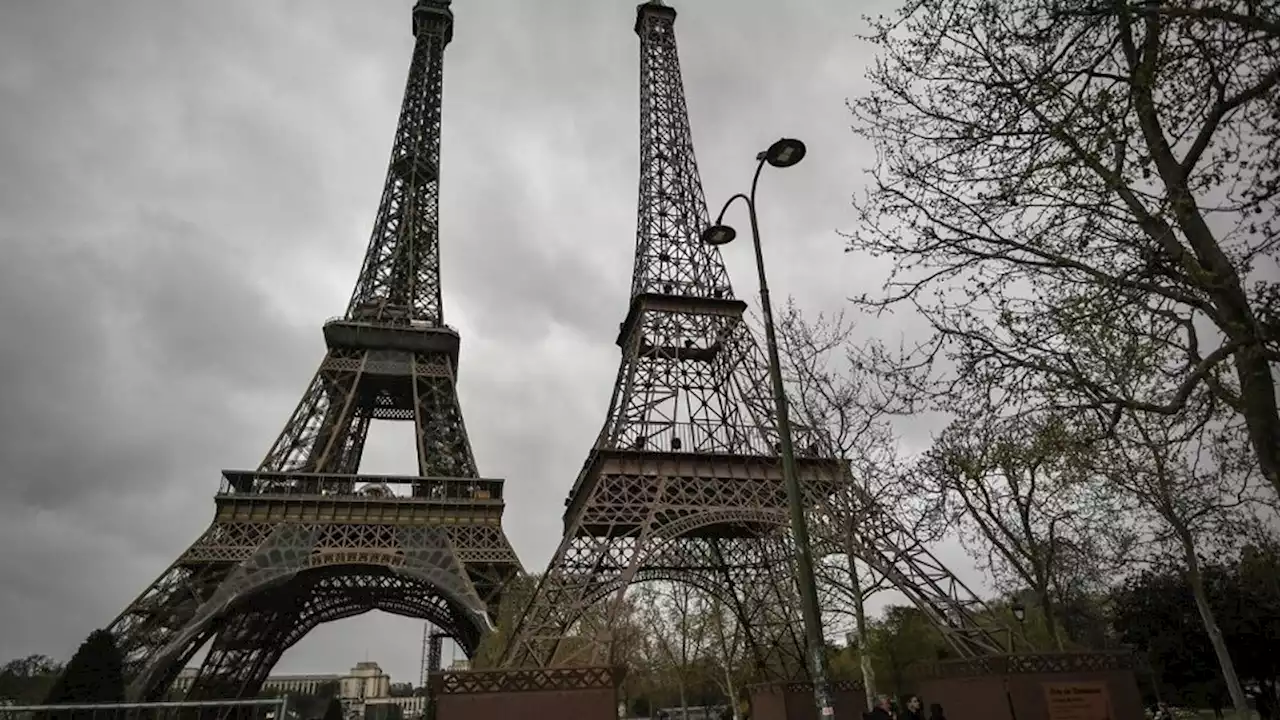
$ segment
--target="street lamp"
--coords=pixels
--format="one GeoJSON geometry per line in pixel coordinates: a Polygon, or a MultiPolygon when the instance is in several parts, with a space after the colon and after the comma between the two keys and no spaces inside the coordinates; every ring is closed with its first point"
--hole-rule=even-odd
{"type": "Polygon", "coordinates": [[[1019,600],[1015,600],[1011,608],[1012,613],[1016,621],[1022,624],[1025,620],[1026,614],[1026,609],[1023,603],[1019,600]]]}
{"type": "Polygon", "coordinates": [[[791,167],[802,160],[806,152],[805,145],[797,139],[782,138],[757,155],[758,163],[748,195],[735,194],[724,204],[714,223],[702,233],[701,239],[706,245],[723,246],[736,238],[736,230],[723,223],[724,214],[735,200],[743,200],[747,206],[758,274],[761,302],[784,480],[788,499],[791,527],[797,549],[797,570],[810,671],[814,684],[815,699],[821,720],[828,720],[835,715],[828,680],[827,663],[803,498],[797,477],[787,404],[781,371],[778,348],[760,239],[755,199],[759,176],[765,164],[780,168],[791,167]]]}

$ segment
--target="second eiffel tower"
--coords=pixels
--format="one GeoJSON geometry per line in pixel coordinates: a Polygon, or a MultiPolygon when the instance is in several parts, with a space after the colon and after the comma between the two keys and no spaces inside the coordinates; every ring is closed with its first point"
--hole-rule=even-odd
{"type": "Polygon", "coordinates": [[[283,653],[318,624],[378,609],[428,620],[471,653],[487,630],[504,584],[523,570],[502,529],[502,480],[480,479],[455,391],[460,336],[444,323],[440,279],[438,220],[442,61],[454,27],[448,0],[418,0],[413,11],[414,51],[381,201],[363,266],[344,316],[324,324],[327,355],[285,428],[256,471],[225,471],[212,526],[110,625],[124,651],[132,698],[147,699],[162,695],[182,667],[207,643],[211,647],[187,698],[252,697],[283,653]],[[372,420],[394,420],[414,423],[418,469],[416,477],[370,476],[357,473],[372,420]]]}

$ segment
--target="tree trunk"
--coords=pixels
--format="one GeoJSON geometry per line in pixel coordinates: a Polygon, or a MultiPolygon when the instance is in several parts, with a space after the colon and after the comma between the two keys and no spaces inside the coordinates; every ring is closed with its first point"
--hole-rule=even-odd
{"type": "Polygon", "coordinates": [[[1065,650],[1064,642],[1057,621],[1057,609],[1049,589],[1045,587],[1035,591],[1044,617],[1047,631],[1055,649],[1060,652],[1065,650]]]}
{"type": "Polygon", "coordinates": [[[736,652],[736,642],[731,646],[725,636],[723,608],[717,598],[713,598],[711,618],[714,622],[718,640],[720,645],[724,671],[724,689],[728,697],[733,720],[740,720],[740,712],[737,701],[736,689],[733,679],[733,669],[736,652]]]}
{"type": "Polygon", "coordinates": [[[858,638],[858,644],[857,651],[863,680],[867,710],[874,710],[876,696],[875,677],[868,645],[867,622],[863,594],[855,556],[852,552],[847,551],[848,569],[852,586],[852,596],[854,604],[856,633],[858,638]]]}
{"type": "Polygon", "coordinates": [[[1260,332],[1260,323],[1250,304],[1241,278],[1196,206],[1195,200],[1183,182],[1177,182],[1170,188],[1171,206],[1188,241],[1205,267],[1212,275],[1212,282],[1205,287],[1223,320],[1217,326],[1229,340],[1242,343],[1232,359],[1239,385],[1239,400],[1251,444],[1255,452],[1260,470],[1276,492],[1280,496],[1280,443],[1275,442],[1280,435],[1280,410],[1277,406],[1274,378],[1260,332]]]}
{"type": "Polygon", "coordinates": [[[1240,396],[1251,443],[1256,453],[1264,476],[1280,496],[1280,446],[1275,439],[1280,433],[1280,428],[1276,422],[1277,410],[1274,392],[1275,381],[1270,372],[1270,364],[1261,347],[1247,347],[1238,352],[1234,362],[1241,387],[1240,396]]]}
{"type": "Polygon", "coordinates": [[[1229,693],[1238,720],[1249,720],[1251,714],[1248,703],[1223,636],[1208,600],[1199,563],[1192,538],[1185,528],[1179,527],[1177,531],[1180,537],[1187,566],[1187,579],[1192,591],[1195,603],[1213,648],[1229,693]]]}
{"type": "Polygon", "coordinates": [[[679,688],[682,716],[686,720],[688,716],[688,708],[686,686],[687,668],[689,664],[689,602],[688,587],[680,602],[680,628],[682,632],[680,643],[679,688]]]}
{"type": "MultiPolygon", "coordinates": [[[[1227,339],[1241,344],[1232,359],[1239,385],[1239,402],[1260,470],[1276,492],[1280,494],[1280,416],[1275,393],[1275,381],[1263,343],[1263,332],[1236,267],[1215,236],[1187,182],[1188,175],[1174,156],[1170,144],[1166,141],[1154,103],[1153,73],[1144,69],[1132,86],[1135,108],[1148,151],[1165,186],[1170,208],[1191,250],[1191,258],[1179,246],[1180,262],[1193,277],[1207,270],[1208,277],[1196,288],[1208,294],[1221,319],[1214,323],[1227,339]]],[[[1142,61],[1154,65],[1154,56],[1142,61]]],[[[1149,25],[1149,31],[1159,26],[1149,25]]]]}
{"type": "Polygon", "coordinates": [[[733,720],[740,720],[740,710],[736,695],[737,690],[734,685],[731,671],[730,662],[725,662],[725,681],[727,694],[733,720]]]}

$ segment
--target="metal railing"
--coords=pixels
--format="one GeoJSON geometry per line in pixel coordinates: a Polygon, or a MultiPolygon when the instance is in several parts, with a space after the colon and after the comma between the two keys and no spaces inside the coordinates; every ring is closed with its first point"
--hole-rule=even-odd
{"type": "Polygon", "coordinates": [[[382,476],[316,473],[293,473],[242,471],[224,471],[218,494],[232,496],[309,496],[372,501],[397,501],[482,502],[502,500],[503,481],[496,479],[468,478],[434,478],[411,476],[382,476]]]}
{"type": "Polygon", "coordinates": [[[402,330],[444,330],[456,333],[457,329],[447,324],[435,325],[429,320],[423,318],[395,317],[384,316],[380,318],[366,317],[333,316],[326,319],[322,325],[339,324],[366,327],[372,329],[384,328],[402,330]]]}
{"type": "MultiPolygon", "coordinates": [[[[688,453],[747,455],[773,457],[779,455],[780,449],[773,433],[762,432],[755,427],[743,425],[725,425],[709,423],[674,422],[662,424],[652,423],[631,428],[614,444],[603,434],[598,440],[598,449],[688,453]]],[[[823,447],[821,435],[803,427],[792,427],[792,434],[796,457],[823,457],[823,447]]]]}
{"type": "MultiPolygon", "coordinates": [[[[670,295],[702,297],[708,295],[708,289],[704,283],[684,281],[664,278],[647,278],[642,287],[633,290],[633,294],[644,293],[650,293],[670,295]]],[[[711,289],[709,295],[717,299],[729,299],[733,298],[731,286],[726,286],[711,289]]]]}
{"type": "Polygon", "coordinates": [[[290,710],[287,697],[264,699],[236,699],[201,701],[38,705],[0,705],[0,720],[258,720],[298,720],[298,714],[290,710]]]}

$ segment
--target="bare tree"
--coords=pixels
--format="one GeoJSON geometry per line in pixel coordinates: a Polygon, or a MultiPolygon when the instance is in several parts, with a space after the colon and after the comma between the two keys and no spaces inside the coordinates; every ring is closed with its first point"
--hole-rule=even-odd
{"type": "Polygon", "coordinates": [[[1249,513],[1258,479],[1256,465],[1250,456],[1240,428],[1216,420],[1211,408],[1196,407],[1216,404],[1213,398],[1204,395],[1191,401],[1188,409],[1205,411],[1183,414],[1189,422],[1154,422],[1151,417],[1130,411],[1120,421],[1116,437],[1094,456],[1098,473],[1135,498],[1153,535],[1152,549],[1164,557],[1171,548],[1180,559],[1197,609],[1211,643],[1237,715],[1242,719],[1250,716],[1247,702],[1223,635],[1210,604],[1200,558],[1207,549],[1224,550],[1223,541],[1245,535],[1240,530],[1251,521],[1249,513]]]}
{"type": "Polygon", "coordinates": [[[848,356],[854,344],[854,325],[841,314],[806,319],[793,302],[788,302],[778,325],[778,336],[791,407],[796,419],[808,427],[821,430],[831,445],[830,450],[847,462],[855,493],[849,497],[836,499],[838,537],[829,539],[842,552],[822,557],[817,568],[824,607],[829,615],[851,617],[857,639],[856,648],[868,709],[875,707],[876,683],[870,648],[866,600],[889,585],[887,579],[859,560],[855,548],[860,513],[866,510],[865,498],[877,497],[882,507],[898,508],[899,520],[919,526],[927,514],[912,506],[902,484],[898,442],[876,385],[848,356]]]}
{"type": "MultiPolygon", "coordinates": [[[[1210,387],[1200,386],[1190,393],[1178,414],[1163,417],[1124,408],[1107,438],[1083,437],[1076,456],[1089,464],[1092,473],[1105,480],[1108,486],[1132,499],[1132,511],[1138,526],[1146,530],[1148,559],[1163,561],[1171,555],[1179,558],[1196,607],[1214,652],[1237,714],[1248,718],[1248,707],[1225,640],[1217,622],[1206,589],[1201,557],[1207,551],[1236,551],[1231,542],[1246,537],[1248,527],[1256,524],[1261,499],[1274,501],[1275,495],[1260,496],[1256,491],[1263,485],[1256,460],[1250,449],[1245,420],[1210,387]]],[[[1086,352],[1097,372],[1112,384],[1136,395],[1158,391],[1161,372],[1178,352],[1174,344],[1114,335],[1108,332],[1081,328],[1071,342],[1086,352]]],[[[1177,324],[1166,321],[1152,330],[1177,333],[1177,324]]]]}
{"type": "Polygon", "coordinates": [[[1274,366],[1280,359],[1280,277],[1276,212],[1280,183],[1280,40],[1275,10],[1250,0],[1189,0],[1131,3],[1116,0],[911,0],[899,16],[872,22],[880,55],[869,75],[873,91],[851,103],[859,133],[874,143],[878,160],[866,195],[855,202],[860,222],[847,249],[892,258],[896,267],[882,293],[858,298],[864,308],[911,307],[932,327],[929,340],[900,350],[873,345],[862,360],[894,383],[897,400],[956,410],[975,404],[1033,402],[1042,407],[1084,411],[1108,431],[1128,412],[1170,417],[1182,411],[1197,390],[1207,389],[1244,421],[1255,460],[1268,484],[1280,493],[1280,427],[1274,366]],[[1162,343],[1177,354],[1137,387],[1116,381],[1074,341],[1085,328],[1107,333],[1117,342],[1162,343]]]}
{"type": "Polygon", "coordinates": [[[655,660],[663,660],[670,671],[678,690],[682,712],[687,715],[689,682],[699,660],[705,653],[709,640],[707,617],[709,606],[703,594],[693,586],[683,583],[653,582],[635,588],[637,613],[640,621],[647,630],[649,648],[655,660]]]}
{"type": "MultiPolygon", "coordinates": [[[[1273,6],[1269,8],[1257,2],[1201,3],[1174,4],[1144,0],[1129,4],[1123,9],[1137,17],[1152,14],[1162,15],[1168,18],[1189,18],[1232,25],[1272,38],[1280,37],[1280,20],[1273,6]]],[[[1115,2],[1100,2],[1091,7],[1058,9],[1060,13],[1085,16],[1110,15],[1116,12],[1115,2]]]]}
{"type": "Polygon", "coordinates": [[[1034,594],[1042,612],[1052,644],[1061,651],[1068,639],[1063,631],[1060,607],[1103,575],[1107,556],[1115,554],[1113,541],[1124,536],[1116,528],[1123,516],[1106,486],[1088,473],[1074,435],[1058,418],[981,416],[957,421],[942,433],[918,466],[917,481],[921,490],[937,496],[948,509],[948,523],[960,531],[961,540],[981,567],[990,572],[998,587],[1014,592],[1027,588],[1034,594]]]}
{"type": "Polygon", "coordinates": [[[588,611],[599,616],[597,622],[607,625],[608,631],[610,665],[627,668],[626,679],[620,689],[620,701],[629,708],[633,689],[642,684],[644,672],[653,670],[649,665],[645,650],[648,642],[649,629],[646,618],[642,617],[637,606],[637,597],[628,593],[617,606],[611,604],[612,597],[588,611]]]}
{"type": "Polygon", "coordinates": [[[708,657],[714,662],[718,669],[716,682],[729,701],[733,720],[741,720],[741,709],[738,701],[741,684],[739,675],[744,657],[745,637],[740,620],[717,599],[712,597],[706,609],[707,613],[704,619],[709,631],[708,657]]]}

